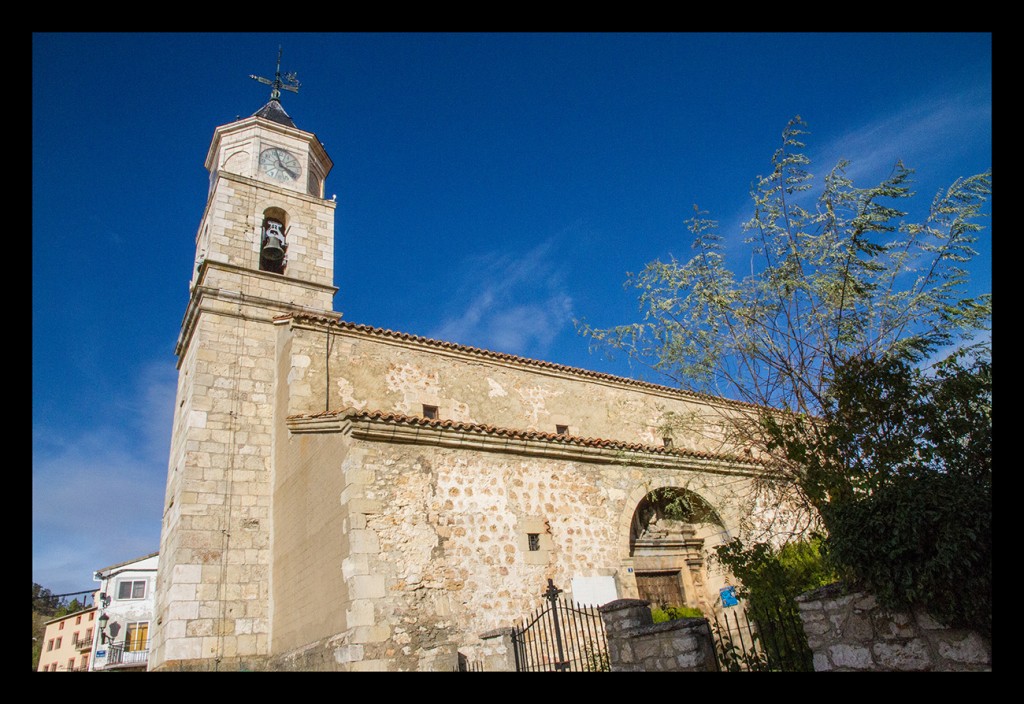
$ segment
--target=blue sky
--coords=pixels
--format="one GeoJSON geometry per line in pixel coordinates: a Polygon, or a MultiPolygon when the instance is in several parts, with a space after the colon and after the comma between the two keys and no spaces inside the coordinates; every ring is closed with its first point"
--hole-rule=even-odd
{"type": "MultiPolygon", "coordinates": [[[[642,376],[625,362],[591,354],[571,321],[582,318],[602,328],[637,319],[636,298],[622,286],[627,273],[658,257],[689,257],[685,222],[696,203],[718,221],[727,236],[751,215],[749,192],[754,177],[767,172],[785,122],[799,113],[808,124],[812,173],[825,174],[841,156],[854,162],[849,173],[865,187],[885,177],[898,158],[917,171],[921,205],[956,178],[982,172],[992,164],[992,42],[990,34],[219,34],[77,34],[33,35],[32,156],[32,406],[33,580],[57,593],[90,589],[93,570],[157,550],[176,380],[174,346],[185,307],[196,234],[209,183],[203,163],[215,126],[255,113],[270,95],[250,74],[273,77],[279,45],[283,47],[282,70],[298,73],[300,93],[283,93],[282,104],[299,127],[317,134],[335,163],[325,190],[336,197],[336,307],[346,320],[627,376],[642,376]]],[[[991,291],[991,229],[984,231],[973,273],[975,292],[991,291]]]]}

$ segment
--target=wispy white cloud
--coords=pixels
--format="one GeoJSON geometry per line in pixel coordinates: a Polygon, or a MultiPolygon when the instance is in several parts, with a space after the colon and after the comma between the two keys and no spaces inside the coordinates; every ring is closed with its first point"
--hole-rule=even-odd
{"type": "Polygon", "coordinates": [[[542,356],[562,330],[570,326],[572,318],[572,298],[565,289],[562,274],[556,263],[554,239],[549,240],[516,257],[505,253],[490,253],[467,261],[457,300],[468,301],[463,309],[450,315],[429,334],[433,337],[497,351],[530,356],[542,356]]]}
{"type": "Polygon", "coordinates": [[[924,98],[896,112],[880,116],[875,120],[842,135],[812,151],[821,154],[816,159],[820,168],[829,168],[841,158],[851,161],[847,174],[856,181],[862,177],[872,180],[884,178],[899,158],[911,169],[921,163],[935,164],[940,161],[953,161],[976,149],[979,141],[990,137],[992,116],[990,96],[978,88],[957,93],[945,93],[924,98]]]}
{"type": "MultiPolygon", "coordinates": [[[[874,185],[888,176],[899,159],[910,169],[919,170],[918,177],[929,177],[956,167],[965,155],[977,152],[979,143],[990,140],[992,115],[991,94],[983,85],[957,92],[950,91],[923,96],[899,109],[882,114],[823,143],[816,141],[816,132],[828,131],[829,125],[808,124],[805,153],[811,158],[810,172],[815,176],[816,186],[800,196],[803,205],[808,208],[820,192],[822,178],[842,159],[850,162],[845,174],[858,186],[874,185]]],[[[753,206],[749,199],[720,217],[720,229],[730,247],[745,251],[743,225],[752,218],[753,206]]],[[[920,193],[921,204],[930,204],[933,193],[920,193]]],[[[737,178],[753,180],[756,174],[737,174],[737,178]]],[[[762,175],[771,170],[767,160],[762,175]]],[[[960,173],[956,176],[968,176],[973,174],[960,173]]],[[[713,212],[711,219],[719,219],[713,212]]]]}
{"type": "Polygon", "coordinates": [[[57,594],[90,588],[92,572],[107,565],[153,552],[158,548],[176,381],[174,365],[155,365],[143,369],[130,398],[114,401],[110,410],[96,415],[99,420],[86,432],[69,432],[66,428],[38,424],[34,427],[32,482],[33,579],[57,594]]]}

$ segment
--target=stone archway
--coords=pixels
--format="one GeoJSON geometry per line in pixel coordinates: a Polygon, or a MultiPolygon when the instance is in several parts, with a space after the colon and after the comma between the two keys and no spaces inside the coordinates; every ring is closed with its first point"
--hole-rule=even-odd
{"type": "Polygon", "coordinates": [[[711,505],[696,493],[683,488],[665,487],[646,492],[636,504],[629,526],[629,556],[639,598],[647,600],[656,606],[687,606],[697,608],[708,616],[716,609],[717,601],[708,582],[708,568],[705,555],[705,539],[724,530],[724,525],[711,505]]]}

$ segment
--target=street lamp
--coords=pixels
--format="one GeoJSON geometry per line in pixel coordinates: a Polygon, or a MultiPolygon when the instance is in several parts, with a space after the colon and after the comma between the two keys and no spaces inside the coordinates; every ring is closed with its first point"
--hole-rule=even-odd
{"type": "Polygon", "coordinates": [[[108,642],[109,638],[106,632],[106,628],[109,622],[110,618],[108,614],[104,613],[99,617],[98,621],[100,629],[101,640],[101,644],[108,642]]]}

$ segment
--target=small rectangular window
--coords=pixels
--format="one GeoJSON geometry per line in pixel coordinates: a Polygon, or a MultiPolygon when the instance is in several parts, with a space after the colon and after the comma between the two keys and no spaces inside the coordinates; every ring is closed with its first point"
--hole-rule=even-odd
{"type": "Polygon", "coordinates": [[[68,661],[67,666],[68,671],[73,671],[74,669],[74,658],[70,658],[68,661]]]}
{"type": "Polygon", "coordinates": [[[62,642],[62,637],[58,637],[55,642],[55,647],[60,650],[62,642]]]}
{"type": "Polygon", "coordinates": [[[90,612],[89,617],[89,621],[93,621],[95,617],[95,612],[90,612]]]}
{"type": "Polygon", "coordinates": [[[539,533],[528,533],[528,545],[529,551],[539,551],[540,547],[539,538],[539,533]]]}
{"type": "Polygon", "coordinates": [[[569,425],[556,425],[556,434],[568,434],[569,430],[569,425]]]}
{"type": "Polygon", "coordinates": [[[82,616],[80,615],[76,617],[76,625],[80,624],[81,622],[82,616]]]}
{"type": "Polygon", "coordinates": [[[63,621],[59,623],[58,630],[63,630],[65,626],[65,621],[64,623],[63,621]]]}
{"type": "Polygon", "coordinates": [[[54,646],[54,641],[55,640],[51,639],[48,642],[47,647],[47,651],[52,651],[52,650],[54,646]]]}
{"type": "Polygon", "coordinates": [[[429,419],[438,419],[438,407],[430,405],[423,405],[423,417],[429,419]]]}
{"type": "Polygon", "coordinates": [[[141,599],[145,597],[146,580],[128,580],[118,583],[118,599],[141,599]]]}

